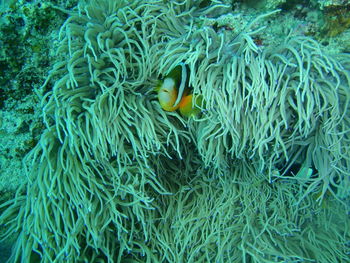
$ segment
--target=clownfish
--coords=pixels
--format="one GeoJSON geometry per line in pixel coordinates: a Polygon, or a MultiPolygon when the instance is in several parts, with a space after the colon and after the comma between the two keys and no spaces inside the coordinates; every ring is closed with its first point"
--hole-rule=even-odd
{"type": "MultiPolygon", "coordinates": [[[[155,89],[158,93],[158,99],[161,106],[165,111],[172,111],[179,110],[182,115],[188,117],[198,114],[200,110],[197,106],[193,104],[193,94],[189,94],[187,73],[187,69],[185,64],[182,63],[177,66],[161,81],[160,81],[155,89]]],[[[196,99],[196,104],[200,105],[202,101],[200,95],[196,99]]]]}

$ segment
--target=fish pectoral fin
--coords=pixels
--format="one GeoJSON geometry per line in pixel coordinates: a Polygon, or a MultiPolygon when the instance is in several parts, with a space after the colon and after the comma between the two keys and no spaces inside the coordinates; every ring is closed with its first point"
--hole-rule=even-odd
{"type": "Polygon", "coordinates": [[[179,105],[179,108],[180,112],[183,116],[190,117],[198,114],[202,110],[196,105],[200,105],[199,100],[201,100],[201,96],[195,98],[196,102],[196,104],[193,104],[193,96],[191,93],[190,95],[184,96],[179,105]]]}

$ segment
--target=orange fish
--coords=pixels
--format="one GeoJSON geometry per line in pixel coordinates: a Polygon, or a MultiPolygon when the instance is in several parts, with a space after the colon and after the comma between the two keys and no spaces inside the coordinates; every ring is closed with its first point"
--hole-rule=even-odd
{"type": "Polygon", "coordinates": [[[158,93],[158,99],[161,106],[165,111],[174,111],[178,109],[183,116],[189,117],[198,114],[200,110],[196,105],[201,104],[202,100],[200,96],[196,96],[196,104],[195,106],[193,103],[193,94],[189,94],[187,73],[187,69],[185,64],[181,63],[181,64],[177,66],[161,81],[155,89],[158,93]]]}

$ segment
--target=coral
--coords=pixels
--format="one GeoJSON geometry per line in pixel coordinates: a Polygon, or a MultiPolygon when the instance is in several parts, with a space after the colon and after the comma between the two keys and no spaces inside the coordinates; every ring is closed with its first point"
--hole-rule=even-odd
{"type": "Polygon", "coordinates": [[[10,261],[29,262],[264,262],[289,261],[346,262],[349,251],[346,243],[350,237],[346,203],[349,199],[349,107],[350,55],[329,56],[313,39],[305,37],[287,37],[283,43],[258,45],[255,41],[264,31],[258,22],[277,14],[273,12],[259,16],[245,25],[240,31],[209,21],[230,12],[233,8],[226,3],[202,1],[91,1],[75,9],[61,28],[57,62],[40,90],[45,128],[37,145],[25,158],[28,180],[17,192],[15,197],[0,205],[0,225],[5,225],[2,238],[18,235],[10,261]],[[204,99],[195,103],[203,112],[192,118],[183,118],[179,113],[163,111],[153,90],[156,84],[153,80],[167,75],[182,62],[189,68],[189,85],[195,95],[204,99]]]}
{"type": "Polygon", "coordinates": [[[265,10],[274,10],[289,1],[284,0],[256,0],[258,1],[250,0],[237,0],[232,2],[238,2],[239,4],[243,4],[253,8],[265,10]]]}
{"type": "Polygon", "coordinates": [[[50,49],[54,47],[56,32],[55,28],[67,18],[67,14],[52,6],[46,1],[0,1],[0,106],[2,122],[0,126],[0,172],[1,176],[0,187],[1,192],[13,192],[26,179],[23,168],[22,160],[26,153],[34,147],[39,138],[38,129],[41,134],[42,119],[40,115],[40,107],[37,96],[34,91],[40,87],[53,63],[56,56],[52,56],[50,49]]]}
{"type": "Polygon", "coordinates": [[[0,79],[0,84],[4,94],[14,99],[19,100],[32,93],[34,86],[39,87],[39,84],[44,80],[48,70],[47,67],[51,65],[52,56],[49,54],[51,46],[47,43],[53,43],[51,34],[56,24],[60,24],[66,19],[67,15],[47,3],[22,3],[22,1],[14,1],[9,8],[0,11],[1,18],[0,23],[0,43],[2,47],[0,55],[0,68],[2,72],[0,79]]]}
{"type": "Polygon", "coordinates": [[[346,30],[350,28],[350,17],[349,12],[350,8],[350,4],[345,5],[331,5],[324,8],[325,25],[324,26],[321,33],[327,37],[334,37],[342,33],[346,30]]]}

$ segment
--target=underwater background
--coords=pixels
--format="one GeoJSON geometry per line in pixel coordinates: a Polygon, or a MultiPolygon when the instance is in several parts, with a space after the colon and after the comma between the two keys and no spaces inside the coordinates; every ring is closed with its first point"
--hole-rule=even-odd
{"type": "MultiPolygon", "coordinates": [[[[349,132],[350,72],[350,3],[344,0],[178,1],[9,1],[1,0],[0,5],[0,235],[0,262],[45,262],[179,262],[349,262],[350,250],[350,136],[349,132]],[[186,85],[184,97],[190,95],[190,110],[186,111],[182,99],[179,108],[164,108],[160,92],[169,92],[163,85],[170,77],[177,86],[186,85]],[[182,72],[175,76],[173,70],[184,64],[182,72]]],[[[175,99],[180,87],[175,87],[175,99]]]]}

